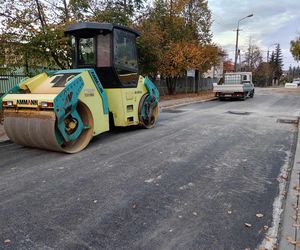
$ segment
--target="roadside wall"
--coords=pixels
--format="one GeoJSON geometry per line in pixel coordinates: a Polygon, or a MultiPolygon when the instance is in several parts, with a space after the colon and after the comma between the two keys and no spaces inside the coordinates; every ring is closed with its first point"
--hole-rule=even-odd
{"type": "Polygon", "coordinates": [[[0,75],[0,98],[2,94],[7,92],[16,85],[21,82],[22,78],[23,79],[27,77],[24,75],[14,75],[12,74],[6,75],[2,74],[4,75],[0,75]]]}
{"type": "MultiPolygon", "coordinates": [[[[196,85],[195,78],[187,77],[189,78],[183,77],[185,78],[181,78],[177,79],[176,89],[176,93],[195,93],[197,88],[196,85]]],[[[198,92],[203,91],[212,90],[213,88],[213,83],[217,82],[220,80],[217,78],[200,78],[198,82],[198,92]]],[[[158,88],[161,96],[169,94],[168,93],[167,87],[165,79],[160,79],[162,80],[157,80],[156,79],[155,84],[158,88]]]]}
{"type": "MultiPolygon", "coordinates": [[[[176,91],[176,93],[195,93],[197,89],[199,90],[198,91],[198,92],[203,91],[212,90],[214,81],[215,82],[219,82],[219,78],[200,78],[196,84],[196,82],[195,79],[196,78],[188,77],[177,78],[176,91]],[[196,85],[197,83],[198,84],[198,88],[197,87],[196,85]]],[[[13,87],[22,81],[22,79],[26,78],[26,75],[20,74],[0,74],[0,98],[2,94],[7,92],[13,87]]],[[[167,87],[165,79],[160,79],[162,80],[157,80],[156,79],[155,84],[158,88],[161,96],[166,95],[168,94],[167,87]]]]}

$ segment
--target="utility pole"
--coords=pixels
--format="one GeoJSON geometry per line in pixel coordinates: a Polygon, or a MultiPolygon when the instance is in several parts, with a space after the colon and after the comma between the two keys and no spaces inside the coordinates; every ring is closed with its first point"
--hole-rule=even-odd
{"type": "Polygon", "coordinates": [[[240,50],[239,49],[238,53],[239,65],[239,71],[242,71],[241,56],[240,50]]]}
{"type": "Polygon", "coordinates": [[[235,67],[235,72],[237,71],[237,67],[238,51],[238,43],[239,31],[240,31],[239,27],[240,21],[245,20],[243,19],[249,18],[253,16],[253,14],[251,14],[247,16],[238,20],[238,23],[236,33],[236,39],[235,54],[235,62],[234,69],[235,67]]]}
{"type": "Polygon", "coordinates": [[[252,38],[250,35],[249,39],[248,54],[246,60],[247,58],[248,69],[246,70],[251,71],[253,70],[253,60],[254,62],[253,55],[253,49],[252,42],[252,38]]]}
{"type": "Polygon", "coordinates": [[[236,32],[236,39],[235,54],[235,58],[234,71],[237,72],[237,64],[238,50],[238,44],[239,30],[239,21],[238,24],[236,32]]]}

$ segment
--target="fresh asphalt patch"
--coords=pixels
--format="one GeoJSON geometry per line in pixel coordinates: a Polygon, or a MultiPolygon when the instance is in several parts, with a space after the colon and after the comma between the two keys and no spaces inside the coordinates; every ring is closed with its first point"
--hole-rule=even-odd
{"type": "Polygon", "coordinates": [[[173,109],[163,109],[162,112],[165,113],[181,113],[189,111],[187,110],[173,109]]]}
{"type": "Polygon", "coordinates": [[[236,115],[249,115],[253,113],[253,112],[239,111],[228,111],[225,113],[236,115]]]}
{"type": "Polygon", "coordinates": [[[288,178],[286,174],[292,163],[297,132],[295,124],[276,122],[282,118],[292,119],[299,115],[296,108],[300,106],[300,98],[294,95],[264,91],[267,95],[261,96],[259,89],[255,97],[244,102],[211,102],[194,104],[178,108],[179,112],[161,112],[157,126],[153,129],[123,129],[110,132],[95,138],[87,148],[78,154],[70,155],[27,148],[7,142],[0,144],[0,249],[172,249],[234,250],[259,248],[264,239],[272,239],[272,243],[276,244],[280,225],[281,210],[284,200],[281,193],[288,178]],[[240,113],[253,112],[249,115],[227,114],[228,110],[240,113]]]}

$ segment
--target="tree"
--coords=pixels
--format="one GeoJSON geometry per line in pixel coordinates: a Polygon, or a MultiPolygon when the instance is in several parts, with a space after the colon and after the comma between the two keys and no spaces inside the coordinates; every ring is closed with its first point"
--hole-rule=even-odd
{"type": "Polygon", "coordinates": [[[164,43],[163,39],[164,39],[163,33],[158,23],[152,22],[150,20],[146,20],[139,25],[138,29],[141,31],[142,35],[137,41],[139,58],[140,69],[142,74],[148,75],[154,80],[159,72],[160,67],[160,63],[162,59],[162,53],[163,55],[162,47],[164,43]]]}
{"type": "Polygon", "coordinates": [[[245,64],[246,71],[255,71],[255,70],[262,62],[262,54],[260,49],[257,45],[253,45],[249,44],[249,47],[247,52],[246,52],[244,64],[245,64]]]}
{"type": "Polygon", "coordinates": [[[138,42],[138,47],[140,58],[141,73],[149,74],[154,78],[159,73],[167,80],[170,93],[174,93],[176,89],[176,79],[185,74],[187,69],[192,68],[204,72],[216,63],[218,56],[223,53],[211,42],[211,36],[210,27],[212,22],[209,8],[206,0],[156,0],[151,8],[147,4],[146,0],[41,0],[8,0],[0,6],[0,18],[2,26],[0,37],[0,51],[5,51],[4,56],[0,54],[0,61],[4,61],[12,67],[18,67],[23,66],[27,70],[32,67],[45,66],[49,68],[69,68],[71,62],[70,58],[71,46],[69,38],[64,36],[64,30],[67,25],[74,22],[84,21],[111,22],[136,28],[143,33],[138,42]]]}
{"type": "Polygon", "coordinates": [[[275,51],[275,56],[274,60],[275,66],[275,73],[274,71],[275,77],[279,80],[283,72],[282,69],[283,65],[283,61],[282,52],[280,46],[280,44],[277,44],[275,51]]]}
{"type": "Polygon", "coordinates": [[[297,68],[295,70],[295,78],[299,78],[300,76],[300,68],[298,65],[297,68]]]}
{"type": "Polygon", "coordinates": [[[266,62],[261,62],[259,66],[254,70],[253,75],[253,80],[257,86],[262,86],[266,87],[270,81],[270,79],[272,75],[272,67],[270,63],[266,62]]]}
{"type": "Polygon", "coordinates": [[[300,60],[300,36],[298,37],[294,40],[293,39],[290,43],[290,50],[295,60],[298,61],[300,60]]]}
{"type": "Polygon", "coordinates": [[[212,16],[211,12],[208,7],[207,2],[208,1],[198,0],[184,0],[180,3],[184,4],[183,13],[184,18],[186,23],[189,28],[188,30],[187,28],[187,36],[197,40],[198,41],[203,44],[208,44],[211,42],[212,34],[210,30],[212,22],[212,16]]]}
{"type": "Polygon", "coordinates": [[[65,37],[63,32],[66,24],[65,21],[68,17],[68,13],[64,7],[65,2],[64,0],[53,2],[48,6],[37,0],[25,0],[21,1],[7,0],[4,4],[0,5],[0,14],[2,27],[0,37],[1,41],[3,41],[2,46],[6,52],[10,57],[8,61],[10,66],[17,67],[29,64],[34,67],[45,65],[48,67],[55,67],[64,68],[69,66],[69,40],[65,37]]]}
{"type": "Polygon", "coordinates": [[[291,65],[289,66],[288,75],[288,81],[291,82],[293,81],[294,75],[293,69],[291,65]]]}
{"type": "Polygon", "coordinates": [[[272,80],[279,81],[281,76],[282,76],[283,70],[282,72],[283,63],[282,54],[280,46],[280,44],[277,44],[277,45],[274,52],[273,50],[271,56],[269,64],[270,63],[272,70],[272,80]]]}
{"type": "Polygon", "coordinates": [[[166,80],[169,94],[174,94],[176,91],[176,81],[178,77],[184,75],[187,69],[192,68],[205,71],[209,68],[216,62],[218,54],[218,48],[210,43],[211,38],[210,27],[211,22],[210,13],[206,1],[202,0],[198,1],[186,0],[172,0],[164,1],[158,0],[154,2],[154,7],[149,11],[149,15],[144,17],[141,22],[137,25],[138,29],[142,31],[142,36],[140,39],[139,46],[142,56],[141,64],[143,73],[149,73],[150,70],[154,75],[159,72],[166,80]],[[203,20],[203,15],[208,19],[203,20]]]}
{"type": "Polygon", "coordinates": [[[69,4],[73,14],[74,19],[77,21],[83,20],[87,21],[104,22],[108,22],[125,25],[131,25],[134,20],[140,17],[141,14],[146,10],[145,6],[145,0],[104,0],[100,1],[88,0],[70,0],[69,4]]]}
{"type": "Polygon", "coordinates": [[[103,0],[98,1],[90,0],[70,0],[68,4],[66,0],[6,0],[0,7],[0,18],[2,26],[0,35],[1,47],[9,57],[5,57],[7,64],[11,67],[17,67],[24,66],[25,70],[31,67],[35,68],[41,66],[45,66],[49,68],[69,68],[71,63],[70,56],[71,48],[69,38],[64,36],[64,28],[72,22],[85,21],[112,22],[127,25],[131,25],[134,19],[143,7],[145,0],[121,0],[123,1],[103,0]]]}

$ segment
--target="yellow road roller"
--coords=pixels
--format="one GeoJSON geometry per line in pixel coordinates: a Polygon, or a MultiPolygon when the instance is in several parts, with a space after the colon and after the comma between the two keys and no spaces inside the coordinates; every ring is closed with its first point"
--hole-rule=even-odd
{"type": "Polygon", "coordinates": [[[145,128],[151,128],[155,125],[158,118],[158,106],[159,92],[150,79],[139,76],[136,43],[136,39],[139,35],[138,31],[122,26],[106,23],[91,23],[85,22],[70,25],[65,29],[65,34],[71,36],[72,46],[72,69],[60,70],[49,73],[43,73],[19,83],[0,99],[0,106],[3,110],[4,118],[4,128],[8,136],[13,142],[26,146],[70,153],[75,153],[80,151],[88,145],[92,137],[109,130],[111,125],[123,127],[135,125],[139,125],[145,128]]]}

